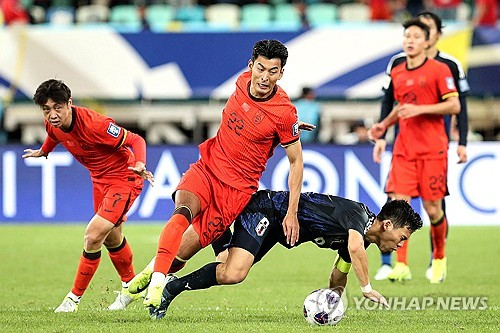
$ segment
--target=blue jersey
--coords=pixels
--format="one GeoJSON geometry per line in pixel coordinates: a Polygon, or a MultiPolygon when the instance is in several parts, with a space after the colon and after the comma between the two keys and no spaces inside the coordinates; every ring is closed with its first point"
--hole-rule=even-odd
{"type": "MultiPolygon", "coordinates": [[[[376,217],[364,204],[340,197],[330,195],[314,193],[301,193],[298,209],[298,218],[300,226],[299,242],[295,245],[310,241],[315,243],[318,247],[336,250],[346,262],[350,262],[350,257],[347,250],[349,230],[354,230],[364,236],[376,217]]],[[[261,259],[270,249],[274,244],[279,243],[286,247],[290,248],[283,233],[282,224],[288,208],[289,192],[264,190],[257,192],[235,222],[235,229],[232,246],[245,248],[254,254],[256,262],[261,259]],[[247,233],[260,245],[252,247],[238,244],[238,234],[242,232],[247,233]]],[[[370,244],[366,241],[365,247],[370,244]]]]}

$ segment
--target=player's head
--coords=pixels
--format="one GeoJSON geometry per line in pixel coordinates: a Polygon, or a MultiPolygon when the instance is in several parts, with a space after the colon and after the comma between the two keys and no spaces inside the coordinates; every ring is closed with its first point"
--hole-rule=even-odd
{"type": "Polygon", "coordinates": [[[386,203],[382,208],[380,212],[377,216],[380,226],[377,245],[382,252],[387,252],[396,250],[398,247],[402,246],[402,243],[409,238],[411,234],[422,227],[422,220],[418,213],[414,211],[410,204],[404,200],[393,200],[386,203]]]}
{"type": "Polygon", "coordinates": [[[253,97],[261,99],[269,97],[274,91],[277,81],[283,76],[283,68],[286,63],[288,52],[286,47],[280,42],[276,40],[261,40],[254,44],[251,60],[249,60],[248,67],[252,74],[250,92],[253,97]]]}
{"type": "Polygon", "coordinates": [[[403,49],[407,56],[412,57],[420,54],[426,50],[430,45],[429,40],[430,34],[429,27],[423,22],[418,18],[413,18],[403,23],[404,31],[403,45],[403,49]]]}
{"type": "Polygon", "coordinates": [[[66,103],[70,101],[71,97],[71,91],[69,87],[60,80],[50,79],[45,81],[39,85],[34,95],[34,100],[37,105],[41,107],[46,103],[48,99],[52,99],[54,102],[61,103],[66,103]]]}
{"type": "Polygon", "coordinates": [[[60,80],[51,79],[40,84],[35,93],[33,99],[38,106],[42,109],[44,117],[52,126],[66,128],[71,124],[71,107],[72,103],[71,96],[71,91],[69,87],[60,80]]]}
{"type": "Polygon", "coordinates": [[[441,18],[437,15],[428,11],[420,13],[417,17],[419,19],[429,27],[429,44],[434,47],[441,36],[443,27],[441,18]]]}
{"type": "Polygon", "coordinates": [[[287,62],[288,54],[288,50],[284,44],[277,40],[260,40],[254,44],[252,52],[252,56],[251,61],[254,61],[260,56],[270,59],[276,58],[281,61],[280,65],[282,69],[287,62]]]}

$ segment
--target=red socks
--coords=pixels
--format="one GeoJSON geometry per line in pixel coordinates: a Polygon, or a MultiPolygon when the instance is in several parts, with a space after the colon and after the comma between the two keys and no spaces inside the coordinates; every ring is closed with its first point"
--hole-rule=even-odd
{"type": "Polygon", "coordinates": [[[431,223],[431,234],[433,249],[433,259],[443,259],[445,256],[445,252],[446,238],[448,226],[447,218],[443,214],[443,217],[435,223],[431,223]]]}
{"type": "Polygon", "coordinates": [[[408,245],[409,239],[408,239],[404,241],[402,247],[398,248],[396,251],[396,258],[397,262],[401,262],[405,264],[406,265],[408,265],[407,255],[408,251],[408,245]]]}
{"type": "Polygon", "coordinates": [[[188,228],[190,223],[184,215],[180,214],[173,214],[163,229],[160,236],[158,250],[154,268],[154,272],[160,272],[164,274],[168,272],[173,261],[179,249],[184,231],[188,228]]]}
{"type": "Polygon", "coordinates": [[[81,297],[83,295],[89,284],[99,265],[101,256],[101,251],[99,250],[98,252],[90,253],[83,251],[80,260],[77,272],[74,281],[73,287],[71,291],[74,295],[81,297]]]}
{"type": "Polygon", "coordinates": [[[125,282],[129,282],[135,275],[134,268],[132,262],[133,258],[133,254],[131,248],[126,240],[124,236],[122,243],[118,247],[114,248],[107,248],[108,250],[109,256],[122,281],[125,282]]]}

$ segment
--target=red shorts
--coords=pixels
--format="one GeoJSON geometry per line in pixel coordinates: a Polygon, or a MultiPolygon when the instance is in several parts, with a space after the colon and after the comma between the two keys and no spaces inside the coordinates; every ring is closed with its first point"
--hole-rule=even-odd
{"type": "Polygon", "coordinates": [[[447,169],[448,163],[447,158],[437,159],[424,159],[408,160],[400,156],[393,156],[391,169],[389,175],[386,187],[386,193],[391,193],[407,195],[413,197],[420,197],[425,200],[434,201],[441,199],[448,195],[447,180],[447,169]]]}
{"type": "Polygon", "coordinates": [[[126,221],[126,214],[135,200],[141,193],[143,186],[143,180],[139,177],[130,177],[127,181],[119,180],[109,180],[105,183],[93,182],[94,211],[100,216],[111,222],[117,226],[126,221]]]}
{"type": "Polygon", "coordinates": [[[189,169],[182,177],[176,190],[185,190],[195,194],[199,198],[201,206],[200,213],[193,219],[192,224],[199,237],[202,247],[205,247],[224,233],[247,204],[251,198],[251,194],[238,190],[222,182],[206,168],[203,161],[199,160],[195,163],[190,165],[189,169]]]}

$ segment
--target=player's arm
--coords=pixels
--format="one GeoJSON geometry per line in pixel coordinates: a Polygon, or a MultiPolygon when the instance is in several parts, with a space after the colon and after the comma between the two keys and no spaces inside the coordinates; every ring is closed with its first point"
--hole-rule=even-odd
{"type": "Polygon", "coordinates": [[[132,148],[135,158],[135,167],[129,167],[128,169],[140,176],[144,179],[149,181],[153,186],[154,182],[153,174],[146,169],[146,143],[144,139],[140,136],[136,134],[125,129],[123,129],[123,137],[120,146],[124,146],[132,148]]]}
{"type": "Polygon", "coordinates": [[[287,243],[293,247],[298,240],[299,234],[299,224],[297,216],[299,200],[302,186],[303,176],[303,162],[302,149],[300,140],[298,140],[284,148],[290,164],[290,168],[288,180],[288,184],[290,192],[288,209],[285,217],[283,221],[283,230],[287,240],[287,243]]]}
{"type": "Polygon", "coordinates": [[[338,291],[340,295],[344,290],[347,283],[347,276],[351,267],[351,263],[347,262],[338,254],[335,260],[330,276],[329,284],[329,288],[338,291]]]}
{"type": "Polygon", "coordinates": [[[47,136],[44,141],[44,142],[40,148],[36,150],[27,148],[28,149],[24,149],[24,153],[26,153],[22,155],[22,158],[26,158],[33,157],[37,158],[40,157],[45,157],[47,158],[50,152],[52,152],[59,142],[51,138],[49,134],[47,136]]]}
{"type": "Polygon", "coordinates": [[[429,114],[439,115],[454,114],[459,114],[461,108],[460,103],[457,92],[453,92],[444,96],[443,101],[435,104],[420,105],[410,104],[400,104],[397,111],[400,118],[405,119],[413,117],[420,115],[429,114]]]}
{"type": "MultiPolygon", "coordinates": [[[[379,122],[383,121],[391,112],[395,102],[392,81],[389,76],[389,82],[388,86],[383,88],[384,93],[382,98],[381,109],[380,115],[379,122]]],[[[375,142],[373,149],[372,155],[374,162],[380,164],[382,160],[382,156],[385,152],[386,148],[386,142],[385,138],[386,132],[385,130],[381,135],[375,142]]]]}
{"type": "Polygon", "coordinates": [[[374,302],[382,304],[388,307],[388,304],[385,298],[378,292],[372,288],[369,280],[368,269],[368,263],[366,251],[364,245],[364,240],[362,235],[357,230],[350,229],[348,239],[348,249],[353,269],[361,287],[362,292],[364,296],[374,302]]]}

